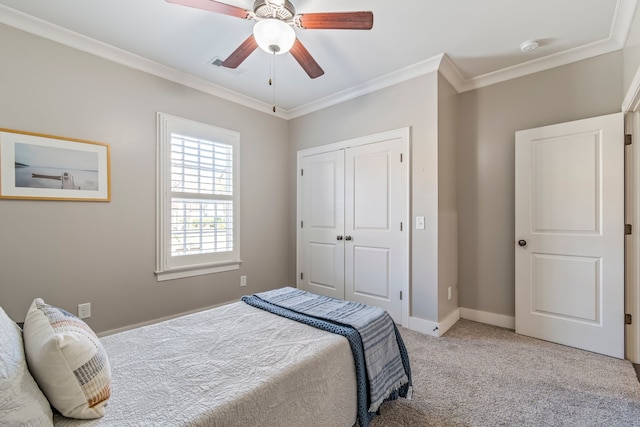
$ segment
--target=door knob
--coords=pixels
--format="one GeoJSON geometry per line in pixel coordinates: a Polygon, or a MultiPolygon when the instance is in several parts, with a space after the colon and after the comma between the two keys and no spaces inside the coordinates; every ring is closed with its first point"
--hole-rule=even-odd
{"type": "Polygon", "coordinates": [[[526,246],[527,244],[526,240],[522,240],[522,239],[518,241],[518,245],[522,247],[526,246]]]}
{"type": "Polygon", "coordinates": [[[342,235],[338,235],[337,238],[338,242],[339,241],[343,240],[343,236],[342,235]]]}
{"type": "Polygon", "coordinates": [[[352,240],[352,237],[350,236],[345,236],[345,240],[350,241],[352,240]]]}

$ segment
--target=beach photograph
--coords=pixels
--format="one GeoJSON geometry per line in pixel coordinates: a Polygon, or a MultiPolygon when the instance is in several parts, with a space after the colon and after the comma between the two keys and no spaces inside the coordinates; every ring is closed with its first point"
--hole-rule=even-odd
{"type": "Polygon", "coordinates": [[[52,147],[25,143],[15,143],[15,187],[42,188],[74,190],[98,191],[99,187],[99,154],[95,152],[52,147]]]}

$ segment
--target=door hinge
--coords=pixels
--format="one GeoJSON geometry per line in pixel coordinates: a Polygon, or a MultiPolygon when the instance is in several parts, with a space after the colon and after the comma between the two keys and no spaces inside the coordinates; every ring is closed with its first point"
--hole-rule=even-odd
{"type": "Polygon", "coordinates": [[[626,146],[631,145],[632,145],[633,139],[632,134],[625,134],[624,137],[624,142],[626,146]]]}
{"type": "Polygon", "coordinates": [[[303,228],[303,221],[301,221],[301,228],[303,228]]]}
{"type": "Polygon", "coordinates": [[[631,235],[632,233],[632,224],[625,224],[625,235],[631,235]]]}
{"type": "Polygon", "coordinates": [[[301,271],[300,275],[300,279],[303,280],[304,276],[304,275],[301,271]]]}
{"type": "Polygon", "coordinates": [[[400,291],[400,300],[404,299],[403,298],[403,293],[404,292],[400,291]]]}
{"type": "Polygon", "coordinates": [[[301,176],[303,176],[304,175],[303,170],[302,168],[301,170],[301,176]]]}
{"type": "Polygon", "coordinates": [[[631,325],[632,323],[632,314],[625,313],[625,324],[627,325],[631,325]]]}
{"type": "Polygon", "coordinates": [[[403,224],[401,221],[400,226],[400,231],[403,231],[403,224]]]}
{"type": "Polygon", "coordinates": [[[400,161],[402,164],[403,160],[403,153],[400,153],[400,161]]]}

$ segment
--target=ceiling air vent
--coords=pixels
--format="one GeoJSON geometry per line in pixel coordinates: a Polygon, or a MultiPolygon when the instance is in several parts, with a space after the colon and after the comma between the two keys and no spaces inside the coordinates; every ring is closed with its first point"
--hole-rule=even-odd
{"type": "Polygon", "coordinates": [[[225,67],[222,65],[224,61],[225,60],[219,57],[215,57],[209,61],[209,65],[210,64],[228,72],[235,75],[240,75],[244,73],[245,73],[246,69],[242,68],[239,67],[234,69],[225,67]]]}

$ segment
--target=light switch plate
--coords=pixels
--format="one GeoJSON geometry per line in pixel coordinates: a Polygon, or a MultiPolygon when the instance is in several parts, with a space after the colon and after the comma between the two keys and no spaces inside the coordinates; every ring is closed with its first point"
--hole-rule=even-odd
{"type": "Polygon", "coordinates": [[[416,229],[425,229],[425,217],[423,216],[417,216],[416,219],[416,229]]]}

